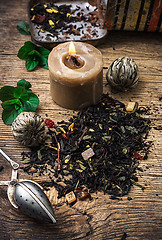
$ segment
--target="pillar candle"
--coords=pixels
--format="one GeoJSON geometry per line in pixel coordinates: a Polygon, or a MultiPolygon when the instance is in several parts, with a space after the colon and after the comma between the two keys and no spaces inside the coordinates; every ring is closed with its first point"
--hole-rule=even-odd
{"type": "Polygon", "coordinates": [[[74,42],[75,48],[75,52],[71,53],[69,51],[69,47],[70,43],[66,42],[58,45],[54,48],[49,55],[48,59],[50,86],[51,95],[53,100],[62,107],[75,110],[83,108],[93,104],[97,103],[101,96],[103,91],[103,61],[101,52],[93,46],[89,44],[81,42],[74,42]]]}

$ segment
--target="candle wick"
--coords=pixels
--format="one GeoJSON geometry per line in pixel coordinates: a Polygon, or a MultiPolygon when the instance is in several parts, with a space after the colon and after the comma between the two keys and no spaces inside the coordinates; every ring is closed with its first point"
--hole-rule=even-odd
{"type": "Polygon", "coordinates": [[[75,56],[71,55],[69,57],[70,61],[72,61],[76,66],[80,66],[80,63],[75,56]]]}
{"type": "Polygon", "coordinates": [[[64,62],[66,66],[72,69],[76,69],[81,68],[84,64],[84,62],[79,56],[70,54],[66,56],[64,62]]]}
{"type": "Polygon", "coordinates": [[[73,61],[76,66],[80,66],[80,63],[75,56],[71,56],[73,61]]]}

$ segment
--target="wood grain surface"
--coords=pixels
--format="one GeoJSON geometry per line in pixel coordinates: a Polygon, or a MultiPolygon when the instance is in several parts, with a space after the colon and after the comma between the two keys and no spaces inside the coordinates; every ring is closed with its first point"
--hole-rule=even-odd
{"type": "MultiPolygon", "coordinates": [[[[57,223],[55,224],[39,223],[23,215],[20,211],[13,208],[7,198],[7,187],[0,186],[0,240],[39,239],[47,239],[56,240],[67,239],[108,240],[106,239],[115,240],[125,239],[132,240],[158,240],[162,239],[162,160],[161,131],[153,127],[161,127],[162,121],[161,109],[162,103],[162,35],[157,33],[131,32],[121,32],[110,32],[104,42],[96,47],[103,53],[104,67],[108,67],[115,59],[119,57],[128,56],[134,59],[139,67],[140,77],[139,83],[135,89],[125,93],[118,93],[112,92],[110,88],[105,86],[106,80],[105,75],[107,70],[104,70],[104,92],[126,104],[130,101],[137,101],[140,106],[150,106],[150,115],[145,116],[152,120],[152,128],[148,138],[154,142],[148,160],[141,160],[140,167],[144,170],[138,174],[139,179],[139,183],[146,187],[143,192],[138,186],[132,187],[129,195],[112,201],[109,196],[99,192],[92,195],[92,201],[87,200],[83,202],[78,201],[73,207],[67,206],[63,198],[59,203],[55,196],[55,190],[51,189],[47,194],[53,205],[55,211],[57,223]],[[133,200],[127,200],[128,196],[133,200]]],[[[33,92],[39,96],[40,104],[37,112],[45,119],[47,115],[56,122],[63,119],[68,119],[73,115],[73,111],[64,109],[55,104],[52,100],[49,91],[49,87],[48,70],[39,68],[32,72],[28,72],[25,67],[25,62],[17,57],[18,50],[26,41],[30,40],[30,36],[21,35],[16,28],[18,22],[22,20],[27,21],[27,0],[0,0],[0,24],[1,28],[0,35],[0,87],[7,85],[16,86],[16,82],[23,78],[31,82],[33,92]]],[[[21,164],[21,152],[29,150],[22,146],[13,138],[10,126],[5,125],[0,117],[0,146],[11,158],[21,164]]],[[[11,175],[11,169],[8,163],[4,158],[0,156],[0,163],[4,168],[0,173],[0,180],[9,180],[11,175]]],[[[35,175],[31,176],[19,169],[19,176],[22,178],[32,179],[41,183],[42,179],[35,175]]],[[[0,115],[1,117],[2,109],[0,106],[0,115]]]]}

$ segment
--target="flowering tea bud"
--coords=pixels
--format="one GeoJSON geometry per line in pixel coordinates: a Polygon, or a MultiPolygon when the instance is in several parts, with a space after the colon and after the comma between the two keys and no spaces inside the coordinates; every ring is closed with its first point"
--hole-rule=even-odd
{"type": "Polygon", "coordinates": [[[114,88],[124,91],[129,89],[135,86],[138,82],[139,78],[138,67],[133,59],[132,59],[128,57],[122,57],[124,58],[119,58],[114,61],[110,66],[106,74],[106,78],[109,85],[114,88]]]}
{"type": "Polygon", "coordinates": [[[22,143],[23,145],[31,147],[35,146],[39,146],[45,139],[45,127],[44,120],[38,115],[33,112],[23,112],[19,114],[12,124],[11,129],[15,139],[22,143]]]}

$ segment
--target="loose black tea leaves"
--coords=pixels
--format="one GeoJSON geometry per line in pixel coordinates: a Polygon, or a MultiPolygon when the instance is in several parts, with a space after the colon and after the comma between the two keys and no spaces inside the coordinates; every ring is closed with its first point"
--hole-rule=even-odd
{"type": "Polygon", "coordinates": [[[73,116],[67,123],[63,121],[54,125],[48,131],[51,141],[48,145],[44,146],[40,149],[33,149],[28,153],[23,153],[23,161],[27,160],[26,166],[23,167],[25,172],[49,176],[48,183],[44,183],[44,186],[55,186],[59,193],[59,197],[64,196],[68,192],[72,191],[85,190],[89,193],[99,190],[114,196],[122,196],[128,193],[132,185],[137,185],[144,189],[138,183],[137,170],[140,170],[139,163],[142,159],[146,159],[149,152],[149,148],[152,142],[146,141],[147,136],[150,129],[150,120],[141,116],[141,112],[140,108],[134,112],[128,113],[124,104],[111,98],[107,95],[103,95],[102,99],[97,105],[91,106],[79,112],[77,116],[73,116]],[[64,187],[58,183],[64,183],[64,187]]]}
{"type": "Polygon", "coordinates": [[[72,2],[71,4],[55,3],[50,2],[48,3],[42,3],[42,2],[30,8],[30,20],[32,24],[33,30],[34,28],[35,39],[38,40],[40,39],[44,41],[52,41],[57,42],[55,41],[76,40],[88,40],[100,38],[105,35],[105,30],[103,29],[104,23],[104,19],[101,15],[101,9],[96,8],[96,7],[91,5],[87,2],[72,2]]]}

